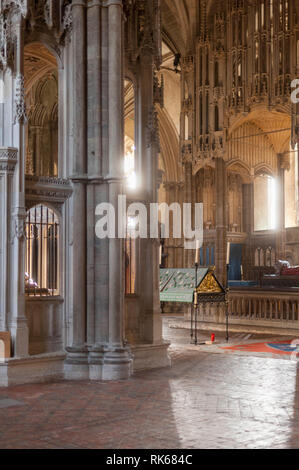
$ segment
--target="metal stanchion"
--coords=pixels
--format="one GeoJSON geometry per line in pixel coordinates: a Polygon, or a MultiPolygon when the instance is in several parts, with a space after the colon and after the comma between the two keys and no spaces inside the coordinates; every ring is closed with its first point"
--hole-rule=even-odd
{"type": "Polygon", "coordinates": [[[198,264],[196,261],[195,266],[195,283],[194,302],[194,344],[197,345],[198,341],[197,330],[198,312],[198,299],[196,290],[197,288],[197,282],[198,268],[198,264]]]}
{"type": "Polygon", "coordinates": [[[229,313],[228,311],[229,307],[228,299],[229,285],[229,269],[230,265],[228,264],[227,263],[227,267],[226,284],[226,294],[225,292],[226,298],[226,303],[225,301],[226,307],[226,342],[230,341],[229,340],[229,317],[228,319],[229,313]]]}
{"type": "Polygon", "coordinates": [[[190,332],[191,340],[191,344],[193,340],[193,323],[194,307],[194,301],[191,305],[191,334],[190,332]]]}
{"type": "MultiPolygon", "coordinates": [[[[197,333],[197,329],[198,311],[198,302],[197,293],[196,291],[196,296],[195,313],[195,345],[197,345],[198,340],[197,333]]],[[[195,292],[197,288],[197,283],[198,267],[198,263],[195,263],[195,292]]]]}

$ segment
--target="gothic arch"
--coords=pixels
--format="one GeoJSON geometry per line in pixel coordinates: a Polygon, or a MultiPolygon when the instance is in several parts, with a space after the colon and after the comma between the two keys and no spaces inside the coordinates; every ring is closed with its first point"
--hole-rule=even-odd
{"type": "Polygon", "coordinates": [[[251,173],[249,165],[245,162],[239,159],[234,159],[230,161],[229,161],[227,165],[227,170],[235,172],[239,174],[245,182],[246,181],[250,182],[251,180],[251,173]]]}
{"type": "Polygon", "coordinates": [[[162,4],[162,22],[164,34],[163,35],[166,43],[168,42],[169,46],[172,45],[171,49],[179,51],[182,55],[186,54],[188,49],[191,45],[191,39],[194,28],[194,23],[196,19],[196,15],[190,14],[190,8],[194,8],[195,3],[194,0],[176,0],[165,0],[162,4]]]}
{"type": "Polygon", "coordinates": [[[274,178],[275,174],[272,167],[264,163],[260,163],[254,167],[254,177],[265,174],[274,178]]]}
{"type": "Polygon", "coordinates": [[[31,42],[26,44],[24,51],[25,79],[25,84],[26,92],[27,94],[37,81],[38,81],[46,74],[53,71],[58,69],[58,63],[57,56],[52,53],[51,49],[47,47],[44,43],[35,41],[37,42],[31,42]]]}
{"type": "Polygon", "coordinates": [[[246,123],[253,123],[262,135],[263,132],[276,153],[281,153],[288,150],[289,144],[291,137],[291,116],[289,106],[278,106],[270,111],[263,105],[258,105],[252,108],[251,112],[244,116],[244,114],[239,114],[232,119],[229,131],[230,138],[235,131],[246,123]]]}

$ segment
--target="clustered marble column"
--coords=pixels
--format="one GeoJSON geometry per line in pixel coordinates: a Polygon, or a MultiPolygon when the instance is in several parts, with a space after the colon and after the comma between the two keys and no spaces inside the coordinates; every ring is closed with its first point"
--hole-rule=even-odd
{"type": "Polygon", "coordinates": [[[25,220],[26,216],[25,205],[25,160],[26,156],[25,147],[25,132],[24,127],[26,122],[26,118],[24,80],[24,19],[20,10],[16,10],[15,15],[16,46],[17,55],[16,53],[15,64],[16,70],[14,82],[15,95],[14,112],[14,126],[13,128],[14,140],[18,149],[18,162],[14,176],[13,219],[14,217],[14,231],[11,242],[13,243],[12,258],[12,275],[11,280],[13,284],[11,302],[11,314],[10,329],[13,340],[14,355],[17,357],[23,357],[28,355],[29,336],[28,331],[27,320],[25,316],[25,288],[24,283],[25,261],[25,220]]]}
{"type": "MultiPolygon", "coordinates": [[[[154,58],[153,51],[149,44],[145,43],[137,65],[137,77],[138,83],[136,99],[137,103],[137,172],[141,198],[146,201],[149,214],[149,203],[157,203],[157,172],[158,168],[156,143],[154,137],[156,121],[153,92],[154,88],[153,74],[154,70],[154,58]]],[[[158,274],[159,265],[158,252],[158,239],[140,239],[140,251],[142,254],[138,271],[139,283],[141,287],[140,294],[139,342],[149,344],[158,343],[162,341],[162,328],[160,312],[158,274]]],[[[148,234],[150,228],[148,224],[148,234]]]]}
{"type": "Polygon", "coordinates": [[[108,0],[103,7],[101,2],[96,0],[89,2],[76,0],[72,3],[73,23],[72,45],[73,49],[74,134],[73,171],[72,179],[74,187],[72,202],[73,226],[72,262],[73,268],[72,307],[73,344],[67,348],[68,354],[65,366],[66,377],[72,379],[88,378],[96,380],[102,379],[106,380],[126,378],[130,375],[132,359],[129,351],[124,344],[123,322],[124,302],[122,240],[118,238],[118,228],[116,224],[116,238],[98,240],[95,233],[95,212],[98,204],[108,202],[112,204],[117,214],[118,196],[122,194],[124,145],[123,124],[123,21],[122,0],[108,0]]]}
{"type": "Polygon", "coordinates": [[[21,9],[15,4],[10,11],[10,20],[13,25],[15,41],[14,73],[6,67],[3,72],[4,88],[6,92],[4,95],[3,114],[5,118],[1,123],[3,132],[0,153],[0,181],[1,191],[0,218],[1,222],[0,239],[0,263],[1,267],[0,286],[1,305],[0,310],[0,321],[4,331],[10,331],[12,340],[12,355],[19,358],[28,356],[29,335],[25,310],[24,274],[25,270],[25,220],[26,216],[25,205],[25,130],[26,116],[24,82],[24,17],[21,9]]]}
{"type": "Polygon", "coordinates": [[[71,177],[73,183],[72,212],[71,224],[73,233],[72,252],[72,296],[73,332],[72,336],[73,340],[72,346],[67,348],[68,354],[65,370],[67,376],[74,378],[89,377],[88,358],[86,331],[86,218],[86,180],[87,176],[86,133],[86,48],[86,1],[78,0],[72,3],[73,30],[71,45],[72,49],[73,75],[73,127],[74,131],[73,148],[73,165],[71,177]]]}

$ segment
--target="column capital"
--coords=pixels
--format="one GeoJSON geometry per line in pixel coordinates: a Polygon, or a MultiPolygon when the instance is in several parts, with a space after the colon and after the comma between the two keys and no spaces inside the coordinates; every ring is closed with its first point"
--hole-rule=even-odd
{"type": "Polygon", "coordinates": [[[182,188],[184,183],[183,182],[171,181],[167,181],[163,183],[163,185],[166,190],[170,190],[178,188],[182,188]]]}
{"type": "Polygon", "coordinates": [[[2,0],[0,6],[0,14],[2,14],[7,10],[15,11],[19,11],[24,18],[28,15],[29,9],[28,0],[2,0]]]}
{"type": "Polygon", "coordinates": [[[280,169],[289,171],[290,169],[290,157],[289,153],[279,153],[278,155],[277,153],[278,161],[278,166],[280,169]]]}
{"type": "Polygon", "coordinates": [[[18,150],[17,148],[9,147],[0,147],[0,171],[2,171],[10,173],[14,172],[15,167],[17,163],[18,154],[18,150]]]}
{"type": "Polygon", "coordinates": [[[0,159],[1,161],[6,160],[12,160],[16,162],[17,161],[18,149],[14,147],[0,147],[0,159]]]}

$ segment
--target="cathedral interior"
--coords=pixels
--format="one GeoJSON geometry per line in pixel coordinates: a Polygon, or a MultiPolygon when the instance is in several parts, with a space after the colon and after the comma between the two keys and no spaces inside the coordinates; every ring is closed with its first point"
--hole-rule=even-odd
{"type": "Polygon", "coordinates": [[[298,338],[299,332],[299,92],[299,0],[1,0],[0,9],[0,387],[54,381],[119,381],[149,370],[168,370],[172,361],[170,341],[163,333],[163,319],[170,316],[169,325],[185,334],[189,331],[193,305],[172,300],[160,302],[161,273],[209,268],[226,293],[226,301],[197,305],[199,330],[224,332],[228,320],[231,332],[298,338]],[[119,195],[126,195],[126,205],[132,204],[191,205],[201,204],[203,241],[200,248],[186,249],[186,236],[176,237],[171,222],[169,237],[130,237],[129,230],[134,218],[127,218],[126,237],[98,238],[95,229],[99,220],[99,205],[107,203],[118,208],[119,195]]]}

